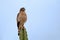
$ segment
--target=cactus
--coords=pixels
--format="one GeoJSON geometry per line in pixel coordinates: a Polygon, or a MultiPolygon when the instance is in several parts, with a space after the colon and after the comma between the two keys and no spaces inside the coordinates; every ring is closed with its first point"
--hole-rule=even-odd
{"type": "Polygon", "coordinates": [[[28,40],[26,28],[24,26],[23,30],[21,27],[19,38],[21,40],[28,40]]]}

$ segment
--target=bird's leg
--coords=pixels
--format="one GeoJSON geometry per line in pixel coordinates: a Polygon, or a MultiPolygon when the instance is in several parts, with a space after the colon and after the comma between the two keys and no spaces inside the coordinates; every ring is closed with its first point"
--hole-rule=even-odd
{"type": "Polygon", "coordinates": [[[24,29],[24,23],[20,23],[19,28],[20,29],[24,29]]]}
{"type": "Polygon", "coordinates": [[[22,26],[22,29],[24,29],[24,23],[22,26]]]}
{"type": "Polygon", "coordinates": [[[24,30],[24,26],[23,24],[23,28],[24,30]]]}

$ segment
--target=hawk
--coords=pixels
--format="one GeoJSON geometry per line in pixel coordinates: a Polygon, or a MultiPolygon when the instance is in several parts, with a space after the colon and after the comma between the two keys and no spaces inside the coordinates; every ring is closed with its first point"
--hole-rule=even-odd
{"type": "Polygon", "coordinates": [[[17,23],[18,31],[18,36],[21,28],[22,28],[23,30],[24,26],[25,21],[26,23],[27,17],[27,16],[25,12],[25,8],[23,6],[23,9],[22,7],[17,15],[17,23]]]}

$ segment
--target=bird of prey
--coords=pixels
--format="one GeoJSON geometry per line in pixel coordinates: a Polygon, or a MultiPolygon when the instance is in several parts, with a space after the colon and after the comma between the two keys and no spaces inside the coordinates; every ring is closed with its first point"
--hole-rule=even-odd
{"type": "Polygon", "coordinates": [[[24,26],[25,21],[26,23],[27,17],[27,16],[25,12],[25,8],[23,6],[19,11],[19,13],[17,15],[17,22],[18,32],[18,36],[21,28],[22,28],[23,30],[24,26]]]}

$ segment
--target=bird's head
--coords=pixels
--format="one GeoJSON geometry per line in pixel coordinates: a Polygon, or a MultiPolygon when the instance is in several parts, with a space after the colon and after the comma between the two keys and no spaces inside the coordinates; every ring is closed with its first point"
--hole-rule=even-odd
{"type": "Polygon", "coordinates": [[[25,8],[23,6],[20,10],[21,13],[21,11],[24,12],[25,10],[25,8]]]}

